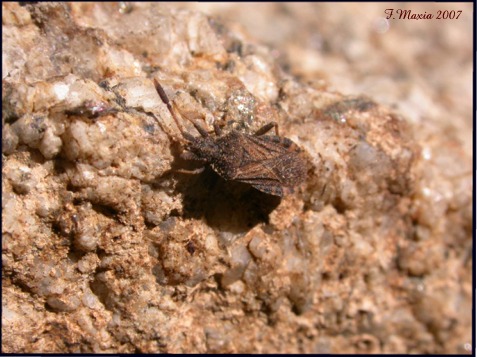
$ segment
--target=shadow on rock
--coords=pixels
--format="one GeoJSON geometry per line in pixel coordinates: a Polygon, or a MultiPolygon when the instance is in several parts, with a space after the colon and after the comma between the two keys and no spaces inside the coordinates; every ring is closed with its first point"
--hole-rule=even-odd
{"type": "Polygon", "coordinates": [[[238,182],[224,180],[207,165],[202,174],[192,175],[174,173],[178,180],[176,191],[183,193],[184,205],[184,218],[204,218],[209,226],[224,231],[235,233],[247,232],[256,225],[263,222],[268,224],[269,214],[280,204],[281,198],[263,193],[246,184],[238,182]]]}

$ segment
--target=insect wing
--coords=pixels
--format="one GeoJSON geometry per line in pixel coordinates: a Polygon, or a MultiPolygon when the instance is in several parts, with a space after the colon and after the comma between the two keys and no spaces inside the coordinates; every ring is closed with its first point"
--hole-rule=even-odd
{"type": "Polygon", "coordinates": [[[275,136],[260,136],[260,137],[249,135],[244,135],[243,140],[245,141],[242,145],[244,149],[248,152],[249,156],[257,160],[264,159],[268,159],[288,153],[296,150],[300,151],[298,147],[289,139],[275,136]]]}
{"type": "Polygon", "coordinates": [[[299,148],[289,139],[272,136],[260,137],[247,136],[248,145],[244,146],[248,158],[247,162],[243,162],[236,170],[233,180],[250,184],[255,188],[266,193],[282,197],[284,193],[292,192],[292,187],[300,183],[305,177],[305,163],[299,152],[299,148]]]}

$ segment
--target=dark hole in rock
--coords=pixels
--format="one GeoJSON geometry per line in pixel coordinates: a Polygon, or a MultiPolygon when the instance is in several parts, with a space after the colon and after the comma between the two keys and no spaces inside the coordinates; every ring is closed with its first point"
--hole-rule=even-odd
{"type": "Polygon", "coordinates": [[[99,204],[93,204],[92,207],[94,211],[107,217],[111,218],[115,218],[120,212],[117,211],[117,210],[110,206],[99,204]]]}

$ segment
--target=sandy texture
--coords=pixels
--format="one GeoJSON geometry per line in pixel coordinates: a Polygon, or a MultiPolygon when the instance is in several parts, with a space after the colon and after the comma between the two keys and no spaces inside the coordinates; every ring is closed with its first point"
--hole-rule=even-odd
{"type": "Polygon", "coordinates": [[[153,353],[469,353],[471,340],[472,271],[472,48],[470,28],[473,4],[425,4],[408,6],[415,11],[462,10],[459,20],[384,20],[384,7],[379,4],[259,4],[166,4],[90,3],[21,5],[3,2],[2,157],[2,351],[30,353],[66,352],[153,353]],[[187,118],[197,120],[212,133],[214,121],[224,129],[250,133],[271,121],[277,121],[281,135],[291,139],[304,150],[308,167],[306,181],[283,199],[260,192],[245,184],[223,180],[209,168],[197,176],[181,173],[201,166],[182,157],[181,134],[153,86],[152,78],[158,79],[182,116],[182,124],[191,135],[199,135],[187,118]]]}

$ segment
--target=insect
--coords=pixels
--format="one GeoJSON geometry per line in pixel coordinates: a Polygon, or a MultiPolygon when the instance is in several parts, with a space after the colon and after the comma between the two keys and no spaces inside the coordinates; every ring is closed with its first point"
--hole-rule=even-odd
{"type": "Polygon", "coordinates": [[[201,136],[196,137],[186,132],[180,124],[178,117],[162,86],[154,78],[154,83],[161,100],[165,103],[184,139],[186,152],[184,158],[200,161],[211,166],[213,170],[226,180],[231,180],[249,184],[256,189],[271,195],[280,196],[293,192],[293,188],[305,180],[306,174],[306,162],[302,154],[302,150],[290,139],[279,136],[277,123],[271,122],[265,125],[252,134],[248,134],[233,130],[224,134],[218,123],[214,122],[214,128],[215,136],[210,135],[201,125],[194,120],[189,119],[201,136]],[[264,135],[275,127],[275,135],[264,135]]]}

